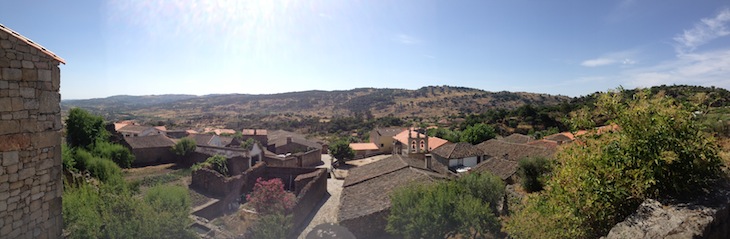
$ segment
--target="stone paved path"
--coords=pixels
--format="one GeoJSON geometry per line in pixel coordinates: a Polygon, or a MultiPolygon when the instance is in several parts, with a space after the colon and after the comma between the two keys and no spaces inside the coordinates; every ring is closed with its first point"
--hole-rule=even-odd
{"type": "Polygon", "coordinates": [[[309,232],[316,226],[323,223],[337,223],[337,215],[340,202],[340,197],[344,180],[339,180],[329,178],[331,179],[327,179],[327,190],[330,196],[325,199],[317,206],[321,206],[312,218],[310,213],[311,220],[305,228],[300,234],[298,238],[304,239],[309,232]]]}

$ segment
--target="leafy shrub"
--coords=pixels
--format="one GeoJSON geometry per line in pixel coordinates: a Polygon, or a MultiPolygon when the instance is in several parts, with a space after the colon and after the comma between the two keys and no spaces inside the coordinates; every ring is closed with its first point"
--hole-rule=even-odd
{"type": "Polygon", "coordinates": [[[94,156],[90,153],[82,148],[75,149],[74,157],[78,166],[76,167],[80,170],[84,170],[90,173],[90,175],[104,182],[119,181],[123,181],[122,176],[122,172],[120,168],[113,162],[111,160],[94,156]]]}
{"type": "Polygon", "coordinates": [[[262,178],[258,178],[251,193],[245,196],[247,200],[256,211],[262,214],[288,214],[294,206],[296,202],[296,197],[292,193],[285,191],[283,182],[278,178],[274,178],[269,180],[265,180],[262,178]]]}
{"type": "Polygon", "coordinates": [[[73,172],[77,172],[76,165],[76,161],[74,157],[74,154],[73,149],[70,148],[67,144],[63,144],[62,147],[62,161],[63,169],[66,171],[73,172]]]}
{"type": "Polygon", "coordinates": [[[251,229],[252,234],[253,238],[270,239],[274,239],[287,238],[288,234],[292,227],[292,215],[285,215],[281,213],[274,213],[272,214],[267,214],[261,215],[258,219],[257,223],[251,229]]]}
{"type": "Polygon", "coordinates": [[[229,175],[228,174],[227,159],[223,156],[219,155],[215,155],[213,156],[208,158],[205,162],[199,163],[197,163],[190,168],[194,171],[196,171],[202,168],[207,168],[212,169],[221,174],[225,176],[231,176],[229,175]]]}
{"type": "Polygon", "coordinates": [[[184,188],[167,186],[149,189],[155,194],[151,196],[146,196],[144,200],[125,190],[119,190],[111,185],[103,183],[97,187],[91,184],[82,182],[79,186],[73,186],[67,185],[64,189],[62,207],[64,218],[64,231],[69,232],[69,238],[195,238],[195,234],[186,228],[190,221],[188,217],[189,207],[189,200],[184,188]]]}
{"type": "Polygon", "coordinates": [[[519,160],[518,174],[521,180],[522,187],[528,192],[533,192],[542,191],[544,184],[543,186],[542,176],[550,171],[550,167],[549,163],[547,159],[543,157],[529,157],[519,160]]]}
{"type": "Polygon", "coordinates": [[[101,141],[96,143],[92,151],[93,155],[100,157],[110,159],[117,164],[120,168],[127,168],[131,167],[132,162],[135,160],[135,156],[125,147],[119,144],[115,144],[101,141]]]}
{"type": "Polygon", "coordinates": [[[458,235],[474,237],[485,237],[498,233],[501,227],[496,215],[496,206],[504,194],[504,186],[500,178],[490,174],[478,174],[474,173],[453,181],[444,181],[429,185],[419,184],[398,188],[391,196],[391,208],[386,229],[389,233],[407,238],[450,238],[458,235]]]}
{"type": "MultiPolygon", "coordinates": [[[[643,200],[650,197],[694,195],[702,189],[707,189],[720,175],[720,163],[717,147],[712,138],[705,135],[686,107],[660,95],[651,98],[645,93],[635,94],[633,100],[623,101],[619,92],[600,95],[594,114],[607,117],[622,128],[618,131],[583,137],[579,143],[571,144],[561,150],[556,157],[559,164],[542,193],[528,196],[523,209],[517,211],[506,224],[507,231],[513,238],[595,238],[605,235],[611,227],[632,213],[643,200]]],[[[576,121],[590,124],[591,119],[576,119],[576,121]]]]}
{"type": "Polygon", "coordinates": [[[178,155],[183,156],[185,156],[190,153],[195,151],[197,146],[195,140],[190,138],[183,138],[178,141],[171,149],[171,151],[178,155]]]}

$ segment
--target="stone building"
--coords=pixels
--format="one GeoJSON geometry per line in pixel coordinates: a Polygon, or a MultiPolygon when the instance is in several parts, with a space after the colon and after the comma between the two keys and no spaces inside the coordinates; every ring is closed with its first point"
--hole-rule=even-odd
{"type": "Polygon", "coordinates": [[[61,238],[63,225],[61,196],[63,189],[61,177],[61,145],[60,84],[60,63],[65,63],[63,59],[27,38],[0,24],[0,238],[61,238]]]}

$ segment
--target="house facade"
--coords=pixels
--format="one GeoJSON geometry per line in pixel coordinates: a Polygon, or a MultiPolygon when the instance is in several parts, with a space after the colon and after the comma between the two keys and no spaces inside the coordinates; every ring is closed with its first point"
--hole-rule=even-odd
{"type": "Polygon", "coordinates": [[[394,136],[393,137],[393,154],[410,155],[422,155],[428,153],[432,150],[444,144],[448,143],[448,141],[440,138],[426,136],[421,130],[417,129],[409,129],[401,132],[394,136]]]}
{"type": "Polygon", "coordinates": [[[393,150],[394,136],[408,129],[401,127],[387,127],[385,128],[376,128],[371,131],[369,135],[369,141],[374,144],[375,144],[378,149],[381,153],[391,153],[393,150]]]}
{"type": "Polygon", "coordinates": [[[148,135],[146,136],[124,137],[122,144],[129,148],[132,153],[135,157],[133,164],[135,166],[141,166],[152,165],[175,162],[176,156],[171,150],[175,143],[170,139],[163,135],[148,135]]]}
{"type": "Polygon", "coordinates": [[[477,147],[468,143],[462,142],[457,143],[447,143],[431,151],[432,158],[438,162],[446,166],[451,170],[455,172],[465,172],[472,167],[474,167],[481,162],[484,153],[477,147]]]}

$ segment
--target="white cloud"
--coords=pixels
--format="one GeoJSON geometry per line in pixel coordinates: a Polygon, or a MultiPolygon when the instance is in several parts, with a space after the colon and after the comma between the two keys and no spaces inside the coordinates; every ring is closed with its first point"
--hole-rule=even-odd
{"type": "Polygon", "coordinates": [[[415,37],[405,34],[399,34],[394,37],[394,40],[399,43],[409,45],[417,44],[421,43],[421,40],[415,37]]]}
{"type": "Polygon", "coordinates": [[[580,64],[587,67],[593,67],[609,65],[616,63],[617,62],[613,59],[605,58],[596,58],[598,59],[593,59],[584,61],[580,64]]]}
{"type": "Polygon", "coordinates": [[[727,24],[730,23],[730,9],[724,9],[713,18],[703,18],[700,22],[696,23],[692,29],[686,30],[681,34],[678,35],[673,38],[676,43],[675,48],[678,54],[684,54],[692,52],[698,47],[707,43],[717,38],[730,35],[730,30],[727,29],[727,24]]]}
{"type": "Polygon", "coordinates": [[[636,87],[652,86],[666,84],[684,84],[710,86],[715,86],[730,89],[730,56],[730,49],[724,49],[700,53],[683,54],[678,56],[677,59],[661,63],[651,67],[627,70],[622,73],[625,77],[627,86],[636,87]]]}
{"type": "Polygon", "coordinates": [[[580,63],[582,66],[589,67],[594,67],[611,65],[615,64],[628,65],[632,65],[637,63],[637,61],[633,59],[637,52],[636,50],[627,50],[629,51],[624,51],[609,53],[597,58],[593,59],[586,60],[580,63]]]}

